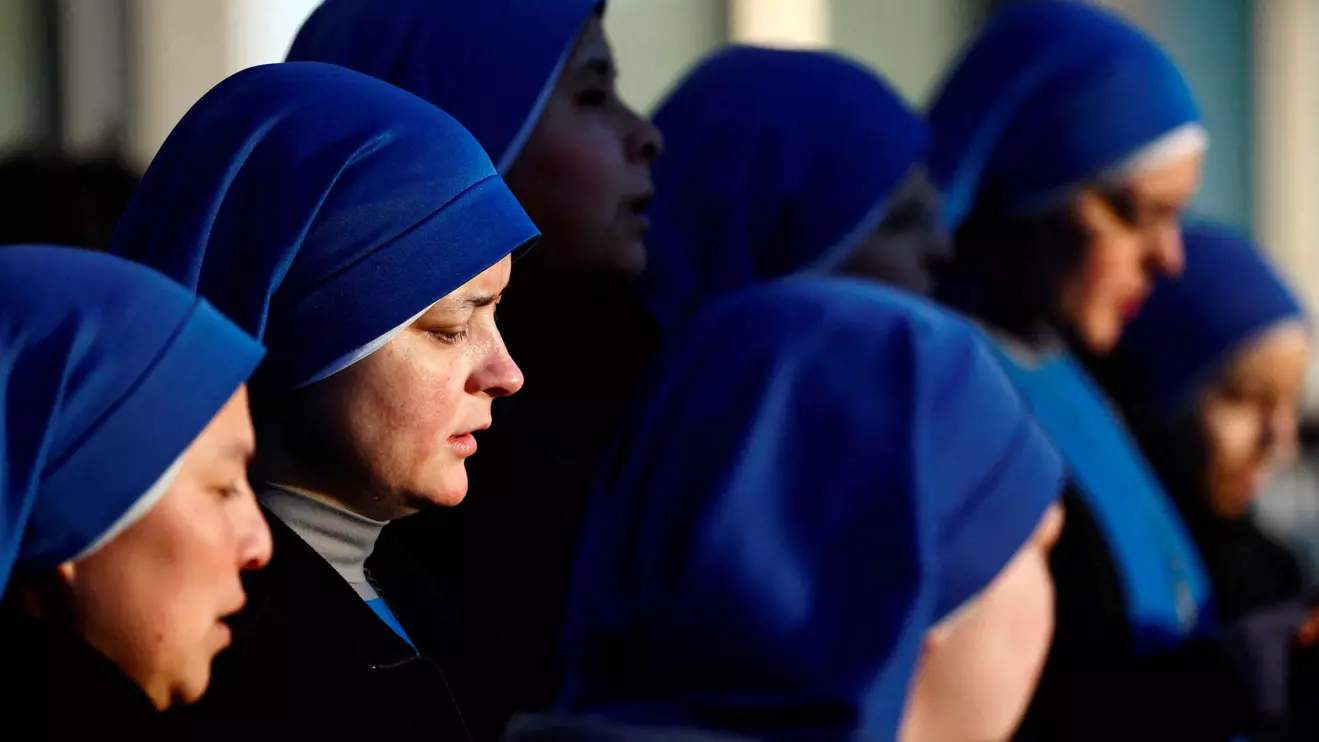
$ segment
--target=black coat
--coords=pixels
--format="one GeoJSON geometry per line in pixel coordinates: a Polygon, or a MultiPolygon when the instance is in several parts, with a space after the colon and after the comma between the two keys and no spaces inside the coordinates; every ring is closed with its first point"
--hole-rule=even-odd
{"type": "Polygon", "coordinates": [[[623,725],[591,718],[561,715],[525,715],[513,719],[502,742],[754,742],[754,738],[709,732],[697,729],[676,727],[646,727],[623,725]]]}
{"type": "MultiPolygon", "coordinates": [[[[1200,475],[1205,470],[1203,433],[1192,415],[1170,424],[1155,414],[1136,375],[1119,354],[1099,358],[1082,353],[1078,354],[1120,409],[1129,428],[1179,512],[1197,548],[1213,590],[1216,611],[1221,622],[1229,625],[1253,613],[1290,600],[1304,599],[1309,591],[1299,562],[1292,553],[1261,530],[1251,517],[1226,518],[1211,512],[1200,475]]],[[[1294,651],[1288,678],[1293,702],[1289,716],[1268,720],[1251,731],[1252,742],[1284,742],[1317,739],[1315,696],[1319,689],[1319,657],[1314,650],[1294,651]]]]}
{"type": "MultiPolygon", "coordinates": [[[[438,664],[427,655],[420,655],[388,628],[329,564],[274,516],[266,512],[273,538],[273,559],[267,568],[244,576],[248,606],[232,620],[234,644],[216,659],[210,690],[198,705],[165,713],[170,739],[244,742],[302,740],[358,742],[370,739],[398,741],[469,742],[464,722],[438,664]]],[[[416,640],[412,625],[419,617],[400,613],[399,620],[416,640]]]]}
{"type": "Polygon", "coordinates": [[[1018,737],[1023,742],[1167,742],[1227,742],[1250,729],[1255,721],[1247,701],[1249,690],[1217,644],[1208,639],[1188,641],[1175,650],[1138,658],[1123,593],[1105,538],[1079,496],[1065,492],[1066,523],[1050,560],[1057,596],[1056,633],[1040,685],[1018,737]]]}
{"type": "Polygon", "coordinates": [[[168,739],[157,730],[159,714],[144,692],[112,663],[73,632],[57,625],[31,618],[17,610],[7,608],[0,622],[0,670],[5,678],[4,707],[7,727],[5,739],[24,740],[87,740],[99,738],[145,740],[168,739]]]}

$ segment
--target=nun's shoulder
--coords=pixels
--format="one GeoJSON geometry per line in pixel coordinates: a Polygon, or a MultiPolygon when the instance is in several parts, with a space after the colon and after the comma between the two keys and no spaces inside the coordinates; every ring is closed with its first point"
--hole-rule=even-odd
{"type": "Polygon", "coordinates": [[[752,738],[714,733],[701,730],[671,727],[644,727],[627,725],[601,719],[563,715],[526,714],[513,718],[500,742],[752,742],[752,738]]]}

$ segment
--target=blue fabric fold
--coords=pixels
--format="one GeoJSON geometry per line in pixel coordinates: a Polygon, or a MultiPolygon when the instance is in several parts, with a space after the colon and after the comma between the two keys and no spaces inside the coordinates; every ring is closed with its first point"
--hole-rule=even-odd
{"type": "Polygon", "coordinates": [[[798,272],[835,270],[878,227],[897,188],[926,154],[930,139],[925,124],[882,79],[850,60],[834,53],[734,46],[711,55],[686,76],[660,106],[653,120],[665,137],[665,152],[653,168],[657,194],[648,211],[655,226],[648,238],[649,261],[639,287],[644,303],[663,326],[671,326],[691,315],[700,304],[722,294],[798,272]]]}
{"type": "Polygon", "coordinates": [[[865,281],[796,277],[747,290],[704,307],[664,355],[663,373],[643,412],[624,428],[625,455],[593,500],[561,644],[565,677],[560,710],[631,724],[694,727],[773,740],[893,740],[925,630],[982,591],[1024,543],[1060,490],[1062,465],[975,328],[925,301],[865,281]]]}
{"type": "Polygon", "coordinates": [[[536,122],[577,36],[588,18],[603,7],[603,0],[325,0],[303,25],[289,52],[288,61],[313,61],[337,64],[392,83],[439,106],[463,124],[485,148],[501,174],[506,174],[536,122]]]}
{"type": "Polygon", "coordinates": [[[1050,206],[1058,197],[1120,165],[1143,147],[1184,126],[1199,124],[1202,118],[1188,85],[1174,64],[1153,40],[1114,13],[1088,3],[1033,0],[1013,4],[995,16],[953,68],[937,94],[928,115],[934,138],[929,167],[945,194],[945,224],[957,226],[984,193],[992,193],[1004,210],[1025,213],[1050,206]]]}

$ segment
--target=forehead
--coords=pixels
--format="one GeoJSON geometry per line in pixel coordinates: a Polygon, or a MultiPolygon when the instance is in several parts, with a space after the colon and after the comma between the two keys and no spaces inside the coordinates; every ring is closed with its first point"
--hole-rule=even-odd
{"type": "Polygon", "coordinates": [[[425,314],[430,315],[449,312],[482,306],[497,298],[507,287],[511,277],[512,257],[506,256],[499,261],[444,297],[431,307],[425,314]]]}
{"type": "Polygon", "coordinates": [[[1287,387],[1299,385],[1307,372],[1313,348],[1312,335],[1309,328],[1303,321],[1297,319],[1278,324],[1259,336],[1233,357],[1227,370],[1229,376],[1238,380],[1247,380],[1273,387],[1287,387]]]}

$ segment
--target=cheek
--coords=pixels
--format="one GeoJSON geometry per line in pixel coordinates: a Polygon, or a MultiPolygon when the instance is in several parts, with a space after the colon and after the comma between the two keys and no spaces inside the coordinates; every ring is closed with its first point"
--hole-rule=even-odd
{"type": "Polygon", "coordinates": [[[417,346],[431,340],[406,338],[405,346],[396,345],[396,341],[362,363],[372,363],[359,371],[361,382],[345,390],[340,420],[336,423],[349,431],[348,444],[356,458],[365,462],[380,477],[388,481],[430,459],[445,444],[455,422],[463,393],[453,363],[441,364],[427,357],[435,350],[417,346]]]}
{"type": "Polygon", "coordinates": [[[1052,640],[1054,624],[1053,588],[1045,557],[1039,553],[1025,556],[981,597],[982,603],[943,650],[949,653],[947,672],[955,676],[958,692],[944,695],[960,707],[967,721],[967,739],[1006,739],[1018,723],[1033,694],[1052,640]]]}
{"type": "Polygon", "coordinates": [[[1075,282],[1080,300],[1084,309],[1091,312],[1121,312],[1121,302],[1129,300],[1131,288],[1141,281],[1141,265],[1138,250],[1131,240],[1120,236],[1112,236],[1095,239],[1088,250],[1075,282]]]}
{"type": "Polygon", "coordinates": [[[621,173],[624,164],[617,138],[607,127],[588,121],[557,126],[538,132],[536,139],[518,159],[509,175],[510,186],[533,219],[552,241],[559,242],[572,237],[572,231],[609,222],[621,204],[621,173]],[[557,235],[565,231],[570,233],[563,238],[557,235]]]}
{"type": "Polygon", "coordinates": [[[1220,409],[1209,409],[1202,418],[1207,446],[1208,465],[1211,470],[1229,474],[1251,464],[1259,447],[1261,428],[1257,416],[1248,411],[1227,407],[1220,409]]]}
{"type": "Polygon", "coordinates": [[[219,647],[215,624],[221,613],[233,607],[241,589],[229,533],[222,525],[223,513],[193,512],[165,523],[155,510],[149,517],[79,565],[74,592],[81,623],[88,640],[154,696],[170,695],[180,687],[194,693],[204,684],[210,661],[219,647]]]}

